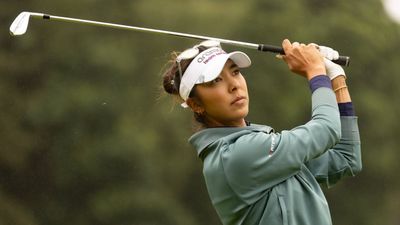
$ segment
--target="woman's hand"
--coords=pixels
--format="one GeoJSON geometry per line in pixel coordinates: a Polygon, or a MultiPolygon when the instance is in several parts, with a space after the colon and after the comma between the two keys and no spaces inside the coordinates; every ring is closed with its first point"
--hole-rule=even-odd
{"type": "Polygon", "coordinates": [[[300,44],[297,42],[291,43],[287,38],[282,42],[282,46],[285,52],[285,55],[282,55],[282,59],[288,64],[289,69],[293,72],[303,76],[310,80],[314,77],[318,75],[325,75],[326,71],[324,61],[322,56],[319,51],[314,44],[310,44],[306,45],[304,44],[300,44]]]}

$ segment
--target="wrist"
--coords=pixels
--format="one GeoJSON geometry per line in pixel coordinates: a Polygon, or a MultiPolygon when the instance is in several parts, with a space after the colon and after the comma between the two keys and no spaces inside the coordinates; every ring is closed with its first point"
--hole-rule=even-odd
{"type": "Polygon", "coordinates": [[[334,90],[336,97],[338,103],[351,102],[351,99],[346,82],[344,76],[339,76],[332,80],[331,81],[333,90],[334,90]]]}
{"type": "Polygon", "coordinates": [[[332,86],[334,90],[340,87],[345,87],[347,86],[346,82],[346,78],[343,76],[339,76],[335,77],[332,81],[331,79],[332,86]]]}
{"type": "Polygon", "coordinates": [[[326,72],[326,70],[324,66],[322,67],[315,67],[311,69],[306,71],[306,75],[308,80],[310,80],[315,77],[320,75],[324,75],[328,74],[326,72]]]}

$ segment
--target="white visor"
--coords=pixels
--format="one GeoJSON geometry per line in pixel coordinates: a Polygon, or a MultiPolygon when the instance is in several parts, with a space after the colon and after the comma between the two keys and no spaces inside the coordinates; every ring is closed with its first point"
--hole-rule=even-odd
{"type": "Polygon", "coordinates": [[[251,61],[249,57],[243,52],[237,51],[231,53],[227,53],[219,47],[214,47],[206,50],[197,55],[190,64],[187,68],[182,77],[179,90],[180,95],[185,102],[181,104],[184,108],[188,107],[186,102],[194,86],[197,84],[209,82],[217,78],[221,72],[227,60],[230,59],[240,68],[250,67],[251,61]]]}

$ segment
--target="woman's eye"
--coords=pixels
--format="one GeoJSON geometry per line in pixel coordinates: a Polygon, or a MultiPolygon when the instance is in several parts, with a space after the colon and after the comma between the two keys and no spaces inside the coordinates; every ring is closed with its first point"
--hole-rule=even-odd
{"type": "Polygon", "coordinates": [[[216,83],[222,80],[220,77],[218,77],[212,81],[212,83],[216,83]]]}
{"type": "Polygon", "coordinates": [[[215,85],[219,82],[222,81],[222,78],[218,77],[213,80],[206,83],[203,83],[203,85],[210,87],[215,85]]]}
{"type": "Polygon", "coordinates": [[[239,75],[240,74],[240,70],[238,69],[236,70],[234,70],[233,73],[235,75],[239,75]]]}

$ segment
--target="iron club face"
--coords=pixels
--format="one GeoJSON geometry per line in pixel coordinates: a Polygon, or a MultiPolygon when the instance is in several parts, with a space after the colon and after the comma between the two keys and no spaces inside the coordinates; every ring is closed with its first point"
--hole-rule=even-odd
{"type": "Polygon", "coordinates": [[[15,19],[12,23],[10,27],[10,34],[14,36],[22,35],[25,33],[26,33],[29,23],[30,17],[33,16],[39,17],[43,17],[44,14],[38,13],[25,12],[21,12],[15,19]]]}

